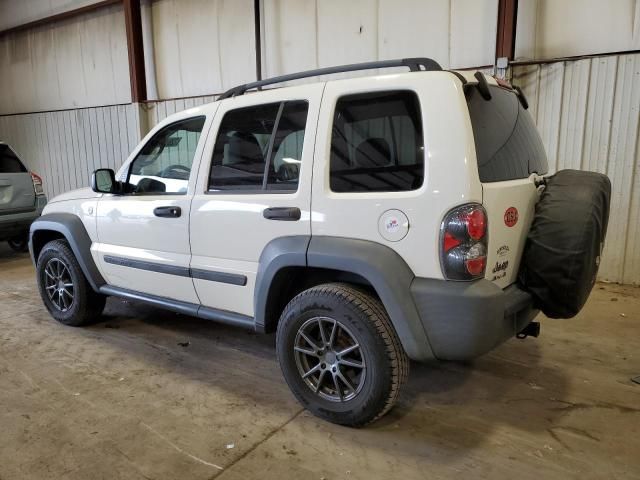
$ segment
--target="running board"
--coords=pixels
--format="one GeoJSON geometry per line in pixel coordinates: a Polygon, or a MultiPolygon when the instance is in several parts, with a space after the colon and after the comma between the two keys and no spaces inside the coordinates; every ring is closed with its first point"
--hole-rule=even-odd
{"type": "Polygon", "coordinates": [[[232,312],[212,308],[192,303],[175,300],[122,288],[108,285],[104,285],[99,288],[99,292],[105,295],[118,297],[141,302],[157,307],[175,312],[237,327],[255,330],[255,323],[253,318],[248,316],[232,312]]]}

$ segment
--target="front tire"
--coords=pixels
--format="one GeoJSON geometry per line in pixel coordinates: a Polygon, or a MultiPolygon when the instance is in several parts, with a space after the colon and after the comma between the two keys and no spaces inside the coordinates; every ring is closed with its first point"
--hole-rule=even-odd
{"type": "Polygon", "coordinates": [[[297,295],[285,308],[278,326],[276,344],[278,359],[284,376],[291,390],[303,406],[317,416],[334,423],[355,427],[365,425],[381,417],[390,410],[398,398],[401,386],[408,376],[409,362],[384,308],[378,299],[350,285],[331,283],[313,287],[297,295]]]}
{"type": "Polygon", "coordinates": [[[40,252],[37,263],[37,281],[41,297],[48,311],[56,320],[65,325],[72,326],[81,326],[91,322],[101,315],[106,302],[106,297],[95,292],[86,279],[78,262],[66,241],[62,240],[55,240],[46,244],[40,252]]]}

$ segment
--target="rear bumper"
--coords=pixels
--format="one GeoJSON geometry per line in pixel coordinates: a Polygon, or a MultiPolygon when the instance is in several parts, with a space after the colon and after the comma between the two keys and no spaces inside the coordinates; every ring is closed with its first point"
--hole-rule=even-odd
{"type": "Polygon", "coordinates": [[[0,241],[8,240],[17,236],[28,233],[31,223],[40,216],[47,202],[46,196],[36,196],[36,204],[34,208],[29,209],[15,213],[0,214],[0,241]]]}
{"type": "Polygon", "coordinates": [[[428,337],[431,348],[436,358],[443,360],[468,360],[488,352],[506,340],[514,336],[533,320],[539,311],[534,309],[531,296],[514,284],[503,290],[491,282],[484,279],[473,282],[455,282],[430,279],[417,278],[412,282],[411,290],[417,310],[428,337]]]}

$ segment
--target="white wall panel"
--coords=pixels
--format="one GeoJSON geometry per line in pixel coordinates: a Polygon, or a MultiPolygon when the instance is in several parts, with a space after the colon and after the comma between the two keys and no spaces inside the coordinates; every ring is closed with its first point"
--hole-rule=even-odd
{"type": "Polygon", "coordinates": [[[541,0],[525,0],[518,3],[515,54],[515,59],[531,59],[535,58],[537,26],[538,5],[541,0]]]}
{"type": "Polygon", "coordinates": [[[616,72],[618,57],[612,56],[589,60],[590,68],[583,148],[582,157],[582,168],[589,170],[606,173],[607,159],[609,152],[609,145],[611,130],[611,124],[613,112],[613,102],[615,90],[616,72]]]}
{"type": "Polygon", "coordinates": [[[609,281],[640,284],[640,158],[638,140],[640,97],[640,54],[599,58],[531,67],[519,67],[514,72],[514,83],[520,85],[528,97],[532,113],[540,130],[548,154],[551,171],[566,168],[575,168],[606,173],[612,181],[611,215],[599,278],[609,281]]]}
{"type": "Polygon", "coordinates": [[[558,162],[557,157],[559,137],[559,128],[564,76],[564,63],[556,63],[542,69],[539,76],[539,82],[546,88],[540,88],[538,95],[537,108],[537,126],[546,148],[550,168],[556,171],[558,162]]]}
{"type": "MultiPolygon", "coordinates": [[[[636,149],[638,137],[638,121],[640,102],[640,55],[629,55],[619,57],[618,63],[611,133],[611,141],[607,166],[607,174],[612,180],[612,195],[611,214],[608,235],[608,241],[604,251],[607,256],[607,264],[603,266],[603,275],[622,280],[625,276],[625,252],[627,242],[637,242],[638,238],[628,239],[630,221],[637,223],[639,218],[629,218],[633,180],[636,173],[636,149]]],[[[639,271],[627,273],[639,276],[639,271]]]]}
{"type": "Polygon", "coordinates": [[[378,33],[378,2],[366,0],[354,0],[347,2],[340,0],[324,0],[317,3],[317,16],[318,30],[317,49],[318,67],[354,63],[368,59],[378,59],[377,43],[378,33]]]}
{"type": "Polygon", "coordinates": [[[49,0],[45,1],[31,0],[0,0],[0,30],[4,30],[40,19],[97,3],[101,0],[49,0]]]}
{"type": "Polygon", "coordinates": [[[255,55],[253,3],[251,0],[157,0],[152,3],[153,34],[158,93],[161,98],[169,98],[200,95],[214,93],[220,93],[233,86],[255,80],[255,55]]]}
{"type": "Polygon", "coordinates": [[[263,14],[264,22],[264,36],[263,73],[265,77],[275,76],[286,73],[317,68],[318,62],[316,43],[317,37],[317,16],[315,0],[266,0],[264,4],[263,14]]]}
{"type": "Polygon", "coordinates": [[[449,64],[453,67],[469,67],[489,65],[494,64],[497,24],[498,0],[451,0],[450,41],[450,60],[449,64]]]}
{"type": "Polygon", "coordinates": [[[640,2],[636,0],[528,0],[519,2],[516,47],[516,59],[538,59],[632,50],[640,49],[640,2]]]}
{"type": "Polygon", "coordinates": [[[28,30],[6,35],[0,38],[0,114],[53,110],[108,104],[127,103],[131,101],[126,40],[123,9],[121,5],[115,5],[71,19],[28,30]]]}
{"type": "Polygon", "coordinates": [[[450,0],[402,0],[402,8],[398,8],[399,2],[395,0],[379,0],[379,31],[378,35],[379,55],[380,60],[408,57],[422,57],[427,56],[444,65],[450,65],[449,53],[450,49],[449,39],[450,0]]]}
{"type": "Polygon", "coordinates": [[[470,67],[493,64],[497,19],[497,0],[263,0],[264,24],[264,47],[263,70],[266,76],[271,76],[340,64],[416,56],[434,58],[444,67],[470,67]]]}
{"type": "Polygon", "coordinates": [[[560,125],[558,135],[559,139],[556,157],[556,170],[565,169],[581,169],[586,114],[587,96],[589,81],[590,60],[584,60],[566,64],[564,68],[564,75],[562,95],[563,100],[560,104],[560,125]]]}

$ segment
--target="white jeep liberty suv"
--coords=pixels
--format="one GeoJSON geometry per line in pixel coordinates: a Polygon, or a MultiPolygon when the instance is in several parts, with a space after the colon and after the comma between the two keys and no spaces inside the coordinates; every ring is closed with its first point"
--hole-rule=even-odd
{"type": "Polygon", "coordinates": [[[236,87],[212,103],[172,115],[152,129],[117,173],[101,168],[92,176],[92,187],[54,197],[30,231],[30,246],[42,300],[55,319],[66,325],[79,326],[99,317],[108,295],[132,299],[200,318],[277,334],[277,356],[288,385],[304,407],[326,420],[352,426],[364,425],[385,414],[394,405],[409,369],[409,361],[463,360],[482,355],[513,335],[537,335],[538,324],[532,321],[541,308],[517,280],[548,163],[522,93],[477,73],[444,71],[431,59],[403,59],[323,69],[279,77],[236,87]],[[412,71],[268,89],[263,86],[324,74],[405,66],[412,71]]]}

